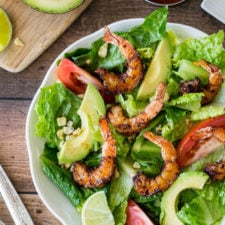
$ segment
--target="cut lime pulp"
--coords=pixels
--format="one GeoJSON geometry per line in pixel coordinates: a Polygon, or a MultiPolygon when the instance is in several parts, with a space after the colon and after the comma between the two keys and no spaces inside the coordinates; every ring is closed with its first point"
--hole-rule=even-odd
{"type": "Polygon", "coordinates": [[[100,191],[98,192],[97,192],[92,195],[86,200],[82,209],[82,224],[85,225],[113,225],[115,224],[113,215],[112,214],[111,210],[110,210],[108,205],[106,196],[104,192],[105,191],[100,191]]]}
{"type": "Polygon", "coordinates": [[[12,25],[10,20],[6,12],[1,8],[0,9],[0,52],[2,52],[9,44],[12,38],[12,25]]]}

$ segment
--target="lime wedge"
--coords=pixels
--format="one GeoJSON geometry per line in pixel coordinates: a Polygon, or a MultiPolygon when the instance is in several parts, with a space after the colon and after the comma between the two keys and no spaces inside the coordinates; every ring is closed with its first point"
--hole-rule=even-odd
{"type": "Polygon", "coordinates": [[[1,52],[7,47],[11,40],[12,36],[12,25],[6,12],[1,8],[0,9],[0,52],[1,52]]]}
{"type": "Polygon", "coordinates": [[[82,214],[82,224],[85,225],[113,225],[115,224],[114,219],[114,218],[111,211],[110,211],[104,191],[99,191],[90,196],[85,202],[83,206],[81,214],[82,214]]]}

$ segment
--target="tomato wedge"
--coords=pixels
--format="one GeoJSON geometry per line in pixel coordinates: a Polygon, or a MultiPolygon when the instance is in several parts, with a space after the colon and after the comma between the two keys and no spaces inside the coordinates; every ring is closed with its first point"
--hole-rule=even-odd
{"type": "Polygon", "coordinates": [[[58,66],[56,71],[58,79],[62,82],[65,86],[76,94],[82,94],[85,92],[87,84],[91,83],[99,90],[103,90],[103,86],[101,82],[95,77],[88,72],[84,70],[78,66],[70,60],[66,58],[63,58],[60,62],[58,66]]]}
{"type": "Polygon", "coordinates": [[[130,199],[128,201],[128,205],[126,211],[127,218],[126,221],[126,225],[154,225],[154,224],[150,219],[136,203],[130,199]]]}
{"type": "Polygon", "coordinates": [[[223,115],[221,116],[215,117],[204,120],[192,127],[190,131],[184,136],[180,142],[177,147],[177,161],[180,167],[184,167],[189,165],[195,161],[197,159],[202,157],[213,151],[213,148],[217,148],[215,147],[220,144],[215,140],[211,140],[213,141],[207,143],[207,145],[203,148],[195,150],[195,152],[192,151],[194,146],[196,145],[196,141],[192,137],[201,129],[209,127],[221,127],[225,128],[225,116],[223,115]]]}

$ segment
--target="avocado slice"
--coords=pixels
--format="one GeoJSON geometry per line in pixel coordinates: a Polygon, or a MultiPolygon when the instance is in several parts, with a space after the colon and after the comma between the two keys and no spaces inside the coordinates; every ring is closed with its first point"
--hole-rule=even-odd
{"type": "Polygon", "coordinates": [[[99,121],[102,116],[104,116],[106,111],[104,101],[102,97],[96,88],[92,84],[88,84],[83,100],[80,107],[78,111],[78,115],[80,116],[81,120],[81,131],[79,135],[72,135],[68,136],[57,156],[58,158],[59,164],[70,163],[77,161],[82,159],[88,155],[95,141],[100,137],[101,137],[99,127],[99,121]],[[99,135],[95,134],[99,132],[99,135]]]}
{"type": "Polygon", "coordinates": [[[173,47],[170,40],[168,33],[166,33],[164,37],[160,42],[158,45],[154,55],[151,62],[150,63],[144,78],[141,83],[137,93],[137,99],[140,100],[145,100],[153,96],[159,83],[161,82],[165,82],[170,74],[171,72],[172,65],[171,60],[173,52],[173,47]]]}
{"type": "Polygon", "coordinates": [[[180,221],[176,214],[177,212],[177,207],[179,194],[184,190],[190,188],[202,189],[209,177],[206,173],[199,171],[191,171],[189,172],[185,172],[181,174],[180,175],[176,181],[165,191],[162,198],[161,205],[160,224],[163,225],[184,225],[182,221],[180,221]]]}
{"type": "Polygon", "coordinates": [[[45,0],[23,0],[24,4],[25,3],[32,8],[42,12],[51,13],[64,13],[69,11],[79,6],[83,1],[83,0],[45,0]]]}

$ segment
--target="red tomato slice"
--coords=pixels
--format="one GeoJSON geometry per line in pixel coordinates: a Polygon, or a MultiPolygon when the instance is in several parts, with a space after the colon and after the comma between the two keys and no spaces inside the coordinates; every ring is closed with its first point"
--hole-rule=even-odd
{"type": "Polygon", "coordinates": [[[194,139],[193,141],[193,136],[194,136],[196,132],[203,128],[210,127],[225,127],[225,116],[223,115],[224,116],[220,116],[207,119],[195,125],[182,139],[178,145],[177,150],[177,161],[180,167],[184,167],[189,165],[198,159],[210,153],[211,149],[208,148],[213,148],[213,145],[217,145],[218,143],[214,140],[208,143],[208,147],[199,149],[195,152],[191,151],[195,145],[196,143],[194,139]]]}
{"type": "Polygon", "coordinates": [[[65,86],[76,94],[82,94],[85,92],[87,84],[91,83],[99,90],[103,90],[103,86],[101,82],[95,77],[88,72],[84,70],[68,59],[67,58],[63,58],[58,65],[56,73],[58,78],[65,86]]]}
{"type": "Polygon", "coordinates": [[[137,204],[133,201],[129,199],[128,201],[128,205],[126,211],[127,218],[126,221],[126,225],[154,225],[154,224],[150,219],[137,204]]]}

